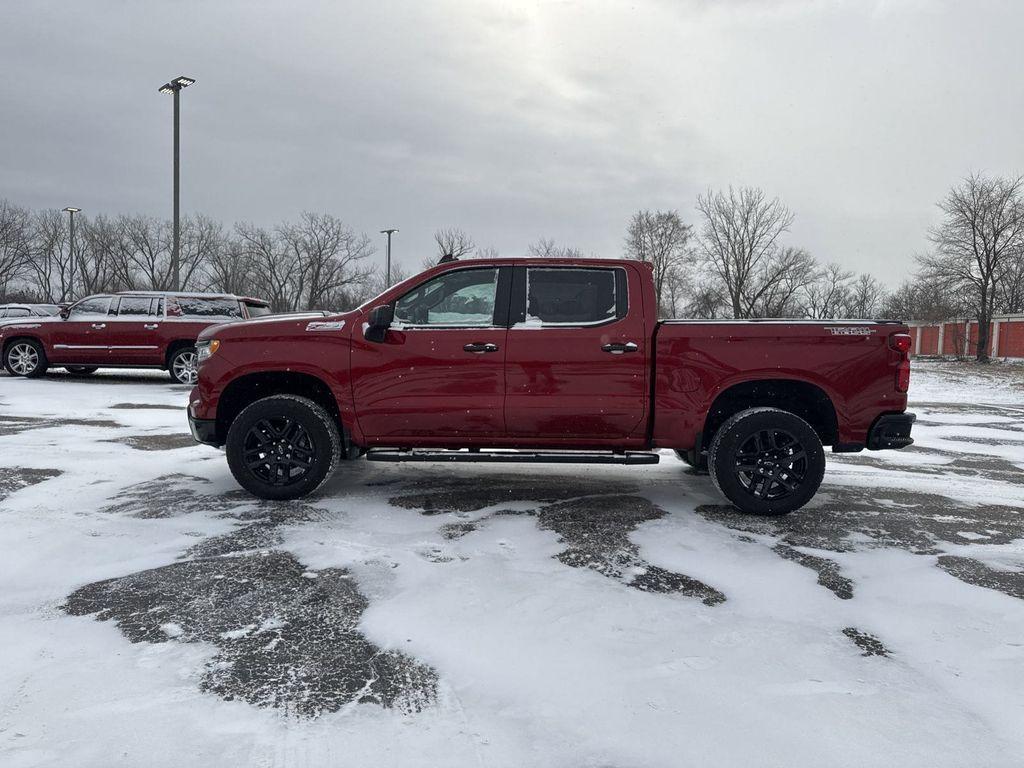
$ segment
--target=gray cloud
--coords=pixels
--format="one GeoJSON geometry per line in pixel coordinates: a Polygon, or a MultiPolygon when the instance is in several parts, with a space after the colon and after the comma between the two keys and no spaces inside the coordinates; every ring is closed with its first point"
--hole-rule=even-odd
{"type": "Polygon", "coordinates": [[[1024,8],[1003,2],[557,3],[480,1],[417,3],[131,2],[92,0],[80,3],[7,3],[0,35],[5,75],[0,81],[0,195],[33,207],[81,206],[89,212],[170,213],[170,100],[155,88],[179,72],[199,79],[183,96],[183,206],[224,219],[273,223],[306,209],[331,211],[366,232],[397,225],[396,255],[413,267],[431,250],[430,235],[436,227],[458,225],[505,254],[516,254],[542,235],[604,255],[618,255],[627,218],[638,207],[676,207],[692,221],[694,196],[708,186],[754,184],[782,197],[798,214],[790,240],[827,259],[895,281],[925,245],[924,234],[944,189],[971,170],[1012,173],[1024,170],[1018,42],[1024,8]]]}

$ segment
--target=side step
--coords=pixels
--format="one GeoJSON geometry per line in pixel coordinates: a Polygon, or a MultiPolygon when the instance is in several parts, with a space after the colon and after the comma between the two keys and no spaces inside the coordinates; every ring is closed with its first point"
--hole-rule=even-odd
{"type": "Polygon", "coordinates": [[[403,461],[424,462],[469,462],[524,463],[589,464],[615,464],[630,465],[657,464],[660,459],[659,454],[647,452],[626,452],[622,453],[602,452],[531,451],[499,450],[446,450],[424,449],[403,450],[395,449],[370,449],[365,456],[368,461],[399,462],[403,461]]]}

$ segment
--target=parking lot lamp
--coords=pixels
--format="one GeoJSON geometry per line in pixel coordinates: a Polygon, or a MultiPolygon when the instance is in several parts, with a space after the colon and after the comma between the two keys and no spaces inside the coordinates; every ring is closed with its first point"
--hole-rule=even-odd
{"type": "Polygon", "coordinates": [[[173,218],[172,273],[172,283],[171,290],[180,290],[180,269],[179,265],[180,243],[179,196],[179,165],[180,147],[179,132],[180,94],[181,90],[195,83],[195,78],[180,76],[159,87],[159,92],[173,95],[174,99],[173,104],[173,218]]]}

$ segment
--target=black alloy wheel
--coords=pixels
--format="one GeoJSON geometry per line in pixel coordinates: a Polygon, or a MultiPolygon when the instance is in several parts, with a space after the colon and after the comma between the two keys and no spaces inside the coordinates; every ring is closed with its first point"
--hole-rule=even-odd
{"type": "Polygon", "coordinates": [[[312,468],[316,447],[308,432],[302,424],[286,416],[260,419],[248,430],[244,442],[244,457],[247,468],[262,481],[273,486],[287,486],[300,481],[312,468]]]}
{"type": "Polygon", "coordinates": [[[752,408],[736,414],[726,421],[715,435],[709,453],[709,471],[716,486],[740,511],[761,515],[781,515],[802,507],[814,496],[823,478],[825,462],[821,439],[808,423],[795,414],[775,408],[752,408]]]}
{"type": "Polygon", "coordinates": [[[246,407],[231,423],[226,436],[225,448],[230,469],[240,485],[258,497],[277,500],[298,498],[315,490],[332,472],[341,456],[341,438],[335,419],[318,403],[297,395],[275,395],[258,400],[246,407]]]}

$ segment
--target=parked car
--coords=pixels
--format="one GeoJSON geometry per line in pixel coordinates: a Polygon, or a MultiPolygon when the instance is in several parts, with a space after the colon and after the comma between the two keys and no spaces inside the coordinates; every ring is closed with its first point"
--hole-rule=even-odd
{"type": "Polygon", "coordinates": [[[53,304],[2,304],[0,307],[0,320],[27,317],[40,317],[55,316],[59,314],[61,306],[53,304]]]}
{"type": "Polygon", "coordinates": [[[188,404],[190,428],[197,441],[226,448],[228,465],[240,485],[261,498],[291,499],[314,491],[342,460],[362,456],[375,461],[460,461],[654,464],[660,448],[675,449],[692,467],[708,470],[720,491],[742,511],[768,515],[783,514],[804,505],[816,492],[825,469],[824,445],[839,453],[909,446],[913,414],[906,413],[910,338],[903,323],[891,321],[658,321],[652,268],[640,262],[590,259],[525,259],[446,262],[398,285],[356,310],[320,319],[268,318],[205,329],[198,338],[199,377],[188,404]]]}
{"type": "Polygon", "coordinates": [[[88,375],[103,367],[136,368],[161,368],[169,371],[173,379],[181,383],[194,384],[196,379],[196,338],[201,331],[213,325],[251,318],[270,308],[266,301],[219,294],[174,292],[125,292],[90,296],[63,308],[58,316],[28,318],[0,324],[0,351],[5,369],[12,375],[30,377],[43,375],[50,366],[61,366],[73,374],[88,375]]]}

